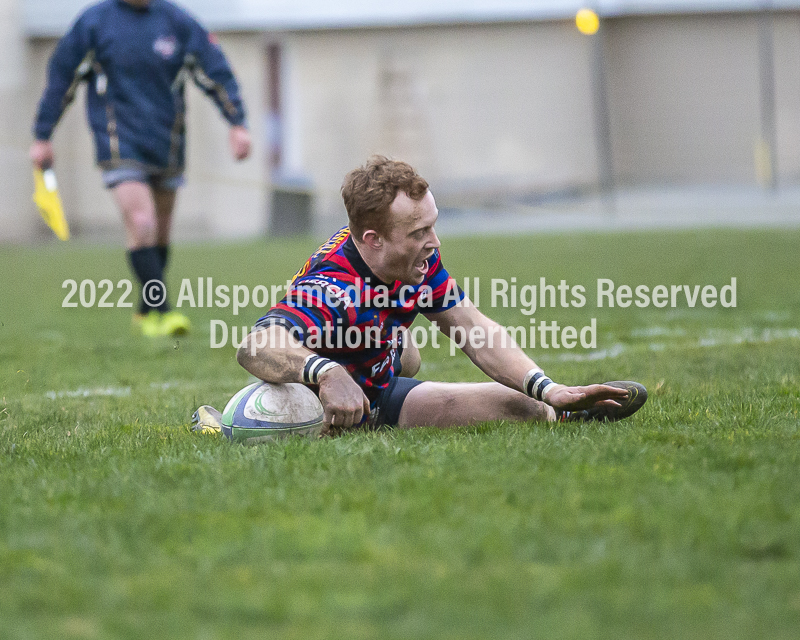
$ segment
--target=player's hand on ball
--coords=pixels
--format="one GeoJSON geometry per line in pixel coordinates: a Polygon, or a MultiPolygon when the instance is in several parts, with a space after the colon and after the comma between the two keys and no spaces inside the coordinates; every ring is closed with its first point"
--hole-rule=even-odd
{"type": "Polygon", "coordinates": [[[250,133],[246,127],[242,126],[231,126],[229,136],[229,141],[231,153],[235,160],[240,161],[245,159],[250,155],[252,143],[250,133]]]}
{"type": "Polygon", "coordinates": [[[343,367],[335,367],[321,375],[319,386],[319,397],[324,410],[324,417],[321,435],[329,435],[333,432],[351,428],[360,425],[363,415],[368,415],[370,410],[369,401],[361,389],[343,367]]]}
{"type": "Polygon", "coordinates": [[[547,403],[557,409],[573,411],[591,408],[597,406],[610,406],[619,407],[621,402],[628,398],[628,390],[601,384],[593,384],[586,386],[571,387],[563,385],[557,385],[547,392],[546,399],[547,403]]]}

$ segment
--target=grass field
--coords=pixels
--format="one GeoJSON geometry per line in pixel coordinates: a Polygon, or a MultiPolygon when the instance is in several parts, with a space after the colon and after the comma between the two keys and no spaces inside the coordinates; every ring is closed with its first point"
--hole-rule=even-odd
{"type": "MultiPolygon", "coordinates": [[[[190,414],[201,403],[220,407],[248,381],[231,348],[210,349],[210,320],[248,327],[262,314],[253,306],[234,317],[229,309],[188,309],[196,330],[184,339],[147,341],[129,332],[130,309],[62,308],[64,280],[128,278],[121,248],[81,246],[0,247],[0,638],[398,638],[506,639],[541,638],[796,638],[800,627],[800,342],[799,231],[658,232],[638,234],[444,240],[443,258],[454,277],[482,278],[482,309],[506,325],[528,325],[519,309],[490,308],[489,279],[517,277],[518,284],[565,281],[587,288],[586,307],[536,310],[535,319],[582,327],[597,318],[597,351],[538,349],[531,354],[555,380],[570,383],[634,378],[648,386],[651,400],[633,419],[610,425],[485,424],[446,431],[359,433],[322,441],[298,440],[247,448],[188,431],[190,414]],[[737,277],[737,308],[597,308],[593,294],[598,277],[632,285],[727,285],[737,277]]],[[[316,245],[312,240],[220,246],[177,246],[171,271],[174,301],[180,278],[213,277],[215,285],[283,283],[316,245]]],[[[423,350],[425,379],[481,381],[480,371],[445,348],[423,350]]]]}

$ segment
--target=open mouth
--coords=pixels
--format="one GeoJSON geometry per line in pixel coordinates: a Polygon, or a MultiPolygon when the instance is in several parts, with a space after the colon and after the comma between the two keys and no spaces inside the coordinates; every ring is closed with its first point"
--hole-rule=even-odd
{"type": "Polygon", "coordinates": [[[428,274],[429,266],[429,258],[427,258],[415,264],[415,268],[419,271],[424,275],[428,274]]]}

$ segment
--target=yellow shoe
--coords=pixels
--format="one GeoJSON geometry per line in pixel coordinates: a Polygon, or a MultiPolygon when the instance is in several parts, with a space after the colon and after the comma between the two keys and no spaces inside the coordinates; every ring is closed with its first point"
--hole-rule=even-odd
{"type": "Polygon", "coordinates": [[[135,314],[132,321],[132,325],[134,329],[146,337],[157,337],[164,334],[162,332],[162,314],[158,311],[154,310],[144,314],[135,314]]]}
{"type": "Polygon", "coordinates": [[[213,407],[208,405],[202,405],[194,413],[192,417],[192,424],[191,431],[206,434],[222,434],[221,413],[213,407]]]}
{"type": "Polygon", "coordinates": [[[160,335],[169,336],[173,336],[184,335],[190,331],[191,324],[189,319],[178,311],[174,310],[165,313],[160,317],[161,327],[161,331],[160,335]]]}

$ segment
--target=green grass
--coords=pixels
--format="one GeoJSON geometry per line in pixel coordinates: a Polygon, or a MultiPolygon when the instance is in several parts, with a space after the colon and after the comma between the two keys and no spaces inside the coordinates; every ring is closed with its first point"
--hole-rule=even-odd
{"type": "MultiPolygon", "coordinates": [[[[585,308],[536,310],[535,319],[580,327],[597,318],[599,359],[579,350],[537,350],[532,354],[555,380],[574,383],[633,377],[650,388],[651,400],[633,419],[612,425],[563,426],[493,423],[444,431],[358,433],[323,441],[296,440],[249,448],[188,432],[190,412],[204,402],[220,407],[249,380],[231,349],[209,349],[209,321],[214,317],[239,326],[251,325],[262,313],[252,306],[234,318],[230,309],[188,309],[196,330],[185,339],[148,341],[130,334],[130,309],[62,309],[64,278],[128,278],[121,249],[77,245],[0,249],[0,637],[5,638],[486,638],[795,638],[800,627],[800,428],[800,289],[797,285],[799,231],[697,231],[504,239],[447,239],[442,252],[452,274],[482,278],[482,309],[505,324],[528,324],[518,309],[490,308],[489,279],[517,277],[519,284],[566,280],[588,289],[585,308]],[[596,309],[593,294],[598,277],[622,284],[726,284],[738,277],[737,308],[596,309]]],[[[277,284],[290,276],[317,243],[298,241],[175,248],[172,271],[173,300],[181,277],[213,277],[215,284],[277,284]]],[[[423,349],[425,379],[482,380],[479,370],[446,349],[423,349]]]]}

